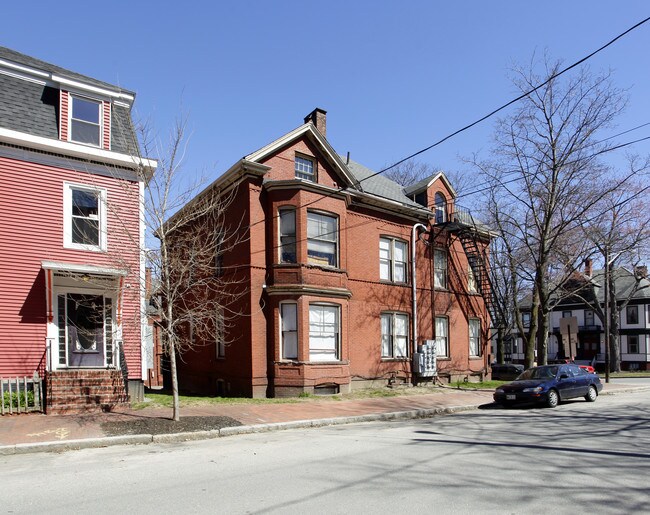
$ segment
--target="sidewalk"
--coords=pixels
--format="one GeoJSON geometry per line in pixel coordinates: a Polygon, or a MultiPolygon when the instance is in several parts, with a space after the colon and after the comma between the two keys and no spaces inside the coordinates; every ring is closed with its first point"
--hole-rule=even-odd
{"type": "MultiPolygon", "coordinates": [[[[0,416],[0,455],[46,451],[58,451],[134,443],[171,442],[291,428],[319,426],[376,420],[429,417],[439,414],[473,409],[492,402],[492,391],[477,391],[442,388],[437,392],[391,397],[354,400],[312,400],[303,402],[282,404],[236,404],[181,408],[182,417],[197,416],[228,416],[244,425],[217,430],[169,435],[143,435],[107,437],[101,427],[102,422],[130,419],[134,417],[156,417],[169,418],[172,410],[148,408],[137,410],[126,409],[114,412],[83,415],[66,415],[50,416],[39,414],[0,416]]],[[[604,385],[603,395],[650,389],[649,387],[610,383],[604,385]]]]}

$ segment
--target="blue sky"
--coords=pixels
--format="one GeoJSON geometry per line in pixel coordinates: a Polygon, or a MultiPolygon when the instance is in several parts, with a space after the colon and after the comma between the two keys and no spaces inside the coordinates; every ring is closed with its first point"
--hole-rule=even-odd
{"type": "MultiPolygon", "coordinates": [[[[3,6],[1,45],[137,92],[136,117],[149,118],[162,136],[181,112],[188,116],[192,135],[185,169],[188,174],[205,173],[213,180],[240,158],[301,124],[304,116],[317,106],[328,111],[328,138],[338,152],[377,170],[425,147],[516,96],[507,74],[513,64],[528,62],[534,52],[547,52],[570,65],[650,14],[648,1],[549,0],[534,3],[519,0],[465,1],[232,1],[82,2],[71,0],[54,9],[52,2],[11,2],[3,6]]],[[[650,22],[588,61],[593,71],[612,69],[614,84],[629,91],[629,106],[619,121],[619,132],[650,121],[650,22]]],[[[417,158],[446,170],[467,170],[461,159],[489,149],[494,121],[489,120],[417,158]]],[[[650,135],[650,125],[618,139],[626,141],[650,135]]],[[[650,153],[649,141],[632,148],[639,153],[650,153]]]]}

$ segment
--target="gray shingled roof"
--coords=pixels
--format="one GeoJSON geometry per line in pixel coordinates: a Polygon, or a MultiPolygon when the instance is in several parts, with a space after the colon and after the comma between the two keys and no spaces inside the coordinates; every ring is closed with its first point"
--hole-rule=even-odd
{"type": "Polygon", "coordinates": [[[437,172],[415,183],[408,186],[404,189],[407,194],[412,194],[420,191],[426,188],[426,187],[431,180],[441,172],[437,172]]]}
{"type": "Polygon", "coordinates": [[[363,191],[374,195],[420,209],[424,207],[405,196],[403,187],[397,183],[381,175],[373,175],[377,173],[356,162],[350,160],[347,165],[348,169],[357,180],[361,182],[361,187],[363,191]]]}
{"type": "MultiPolygon", "coordinates": [[[[58,139],[59,117],[59,93],[57,89],[0,73],[0,127],[46,138],[58,139]]],[[[133,155],[137,154],[138,147],[129,107],[113,104],[111,112],[111,147],[113,151],[133,155]]],[[[0,58],[53,73],[58,73],[72,79],[78,80],[87,84],[124,92],[133,95],[133,93],[112,85],[64,69],[0,46],[0,58]]]]}
{"type": "MultiPolygon", "coordinates": [[[[632,272],[622,267],[611,270],[616,290],[617,299],[626,299],[635,286],[635,278],[632,272]]],[[[604,270],[597,270],[593,272],[592,280],[595,284],[596,293],[600,301],[604,303],[604,270]]],[[[642,278],[638,290],[632,296],[633,299],[645,299],[650,298],[650,281],[646,278],[642,278]]]]}
{"type": "Polygon", "coordinates": [[[52,73],[56,73],[71,79],[74,79],[94,86],[122,92],[131,95],[135,96],[135,93],[115,85],[86,76],[49,63],[21,53],[5,47],[0,46],[0,58],[30,67],[52,73]]]}

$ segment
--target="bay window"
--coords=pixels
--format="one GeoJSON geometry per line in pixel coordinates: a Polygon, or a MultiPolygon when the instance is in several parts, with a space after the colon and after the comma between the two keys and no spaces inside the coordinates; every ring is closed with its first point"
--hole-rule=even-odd
{"type": "Polygon", "coordinates": [[[322,265],[334,267],[338,267],[338,219],[335,217],[316,212],[308,211],[307,216],[307,244],[308,262],[312,264],[322,265]]]}

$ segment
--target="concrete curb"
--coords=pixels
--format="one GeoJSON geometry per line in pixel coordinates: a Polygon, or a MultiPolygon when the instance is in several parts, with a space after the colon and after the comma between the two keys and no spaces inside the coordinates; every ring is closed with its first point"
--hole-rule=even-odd
{"type": "Polygon", "coordinates": [[[368,422],[425,418],[429,418],[437,415],[448,414],[476,409],[480,405],[466,405],[441,408],[425,409],[330,418],[227,427],[215,430],[175,433],[154,435],[148,434],[131,435],[33,443],[26,443],[4,446],[0,446],[0,456],[44,452],[61,452],[91,448],[99,448],[120,445],[126,445],[160,443],[176,443],[239,435],[295,429],[300,429],[368,422]]]}
{"type": "MultiPolygon", "coordinates": [[[[430,418],[436,416],[478,409],[483,404],[474,404],[425,409],[421,409],[396,412],[380,413],[319,419],[302,420],[285,422],[225,427],[217,430],[163,434],[155,435],[147,434],[131,435],[33,443],[25,443],[12,445],[0,446],[0,456],[42,452],[61,452],[91,448],[99,448],[120,445],[126,445],[160,443],[176,443],[248,434],[295,429],[300,429],[368,422],[430,418]]],[[[650,386],[632,386],[612,391],[602,391],[599,395],[612,395],[650,390],[650,386]]]]}

